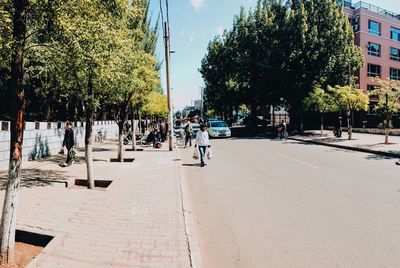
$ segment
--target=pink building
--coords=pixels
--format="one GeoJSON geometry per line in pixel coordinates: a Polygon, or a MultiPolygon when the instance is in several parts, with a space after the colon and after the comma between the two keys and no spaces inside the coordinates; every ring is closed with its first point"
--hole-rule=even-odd
{"type": "MultiPolygon", "coordinates": [[[[387,78],[400,80],[400,15],[394,13],[373,5],[362,2],[352,4],[351,0],[344,0],[344,10],[349,17],[354,28],[355,36],[355,42],[362,50],[365,62],[359,73],[359,79],[360,89],[367,91],[372,89],[377,85],[372,78],[377,76],[383,79],[387,78]]],[[[371,99],[371,104],[376,103],[376,99],[371,99]]],[[[337,0],[337,2],[342,2],[343,0],[337,0]]]]}

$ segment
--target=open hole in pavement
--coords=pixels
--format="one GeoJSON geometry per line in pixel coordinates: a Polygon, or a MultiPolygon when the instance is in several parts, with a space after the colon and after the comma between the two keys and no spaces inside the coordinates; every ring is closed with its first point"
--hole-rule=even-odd
{"type": "Polygon", "coordinates": [[[131,148],[126,148],[125,151],[143,151],[145,150],[140,148],[135,150],[134,150],[131,148]]]}
{"type": "MultiPolygon", "coordinates": [[[[106,188],[114,181],[110,180],[94,180],[95,186],[96,187],[102,188],[106,188]]],[[[75,179],[75,186],[80,186],[87,187],[88,185],[88,181],[85,179],[75,179]]]]}
{"type": "Polygon", "coordinates": [[[49,235],[42,234],[20,230],[16,230],[15,239],[15,250],[14,248],[15,263],[12,265],[5,265],[0,267],[26,267],[48,244],[54,237],[49,235]]]}
{"type": "Polygon", "coordinates": [[[135,158],[123,158],[123,161],[119,161],[118,159],[112,158],[114,159],[110,159],[110,162],[116,163],[127,162],[125,163],[130,163],[134,162],[135,158]]]}

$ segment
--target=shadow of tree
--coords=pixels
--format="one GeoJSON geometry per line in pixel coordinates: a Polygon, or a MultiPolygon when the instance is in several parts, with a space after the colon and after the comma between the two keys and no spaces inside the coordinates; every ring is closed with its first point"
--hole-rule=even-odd
{"type": "Polygon", "coordinates": [[[32,150],[30,151],[29,156],[29,160],[34,160],[48,157],[49,155],[50,157],[50,151],[47,138],[43,140],[43,139],[40,133],[38,133],[36,134],[35,143],[32,150]]]}
{"type": "Polygon", "coordinates": [[[366,157],[365,158],[365,159],[370,160],[393,160],[398,158],[396,157],[394,157],[382,155],[371,155],[373,154],[369,155],[366,157]]]}
{"type": "MultiPolygon", "coordinates": [[[[64,162],[65,162],[67,156],[66,155],[58,154],[59,155],[55,155],[42,159],[38,159],[34,161],[36,162],[50,162],[60,164],[64,162]]],[[[75,164],[80,164],[85,163],[85,157],[81,156],[76,156],[75,160],[75,164]]]]}
{"type": "MultiPolygon", "coordinates": [[[[91,150],[94,152],[102,152],[113,151],[115,150],[114,148],[110,149],[112,148],[105,148],[95,147],[91,150]]],[[[76,150],[80,152],[85,152],[85,148],[83,147],[76,150]]]]}
{"type": "MultiPolygon", "coordinates": [[[[42,187],[51,185],[65,181],[69,180],[65,173],[65,172],[53,170],[28,169],[23,169],[22,174],[21,187],[29,188],[36,187],[42,187]]],[[[8,171],[0,171],[0,190],[4,190],[6,188],[8,177],[8,171]]]]}

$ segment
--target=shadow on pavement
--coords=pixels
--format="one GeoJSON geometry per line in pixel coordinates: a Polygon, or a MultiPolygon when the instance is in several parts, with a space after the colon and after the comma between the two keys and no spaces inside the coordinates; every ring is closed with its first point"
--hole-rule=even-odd
{"type": "MultiPolygon", "coordinates": [[[[48,157],[35,160],[35,162],[50,162],[59,164],[64,163],[67,157],[68,156],[59,154],[57,155],[56,155],[48,157]]],[[[83,156],[76,156],[75,160],[75,164],[80,164],[85,163],[85,157],[83,156]]]]}
{"type": "MultiPolygon", "coordinates": [[[[111,151],[115,151],[115,149],[107,148],[95,147],[91,150],[93,150],[93,152],[104,152],[111,151]]],[[[84,148],[80,148],[76,151],[82,152],[85,152],[85,148],[83,147],[84,148]]]]}
{"type": "MultiPolygon", "coordinates": [[[[29,188],[36,187],[42,187],[52,185],[63,181],[67,181],[66,177],[65,172],[53,170],[26,169],[22,169],[22,174],[21,187],[29,188]]],[[[4,190],[6,188],[8,177],[8,171],[0,171],[0,190],[4,190]]]]}
{"type": "Polygon", "coordinates": [[[200,163],[195,163],[197,164],[182,164],[183,167],[200,167],[201,166],[200,163]]]}

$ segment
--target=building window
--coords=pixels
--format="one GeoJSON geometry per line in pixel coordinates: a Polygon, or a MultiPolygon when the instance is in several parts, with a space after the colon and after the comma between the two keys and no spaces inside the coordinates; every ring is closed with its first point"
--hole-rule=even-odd
{"type": "Polygon", "coordinates": [[[377,22],[370,20],[369,19],[368,26],[368,32],[371,34],[380,36],[381,34],[381,24],[377,22]]]}
{"type": "Polygon", "coordinates": [[[400,69],[392,68],[390,68],[390,79],[395,80],[400,80],[400,69]]]}
{"type": "Polygon", "coordinates": [[[359,15],[358,15],[354,16],[354,17],[351,22],[353,26],[353,30],[356,34],[357,31],[358,33],[360,29],[359,22],[360,20],[359,15]]]}
{"type": "Polygon", "coordinates": [[[380,77],[381,73],[381,67],[380,65],[368,64],[368,76],[372,77],[376,77],[376,76],[380,77]]]}
{"type": "MultiPolygon", "coordinates": [[[[381,87],[379,86],[371,85],[367,85],[367,90],[369,94],[373,91],[378,89],[381,87]]],[[[380,97],[377,95],[369,95],[370,99],[377,99],[380,97]]]]}
{"type": "Polygon", "coordinates": [[[344,4],[342,5],[346,8],[352,8],[352,4],[351,0],[336,0],[336,3],[339,4],[344,4]]]}
{"type": "Polygon", "coordinates": [[[400,61],[400,49],[395,48],[391,48],[390,53],[390,57],[391,59],[396,61],[400,61]]]}
{"type": "Polygon", "coordinates": [[[381,45],[374,43],[369,42],[368,45],[368,54],[374,56],[380,57],[381,55],[381,45]]]}
{"type": "Polygon", "coordinates": [[[390,29],[391,34],[389,35],[391,35],[391,39],[396,41],[400,41],[400,29],[399,29],[392,27],[390,29]]]}

